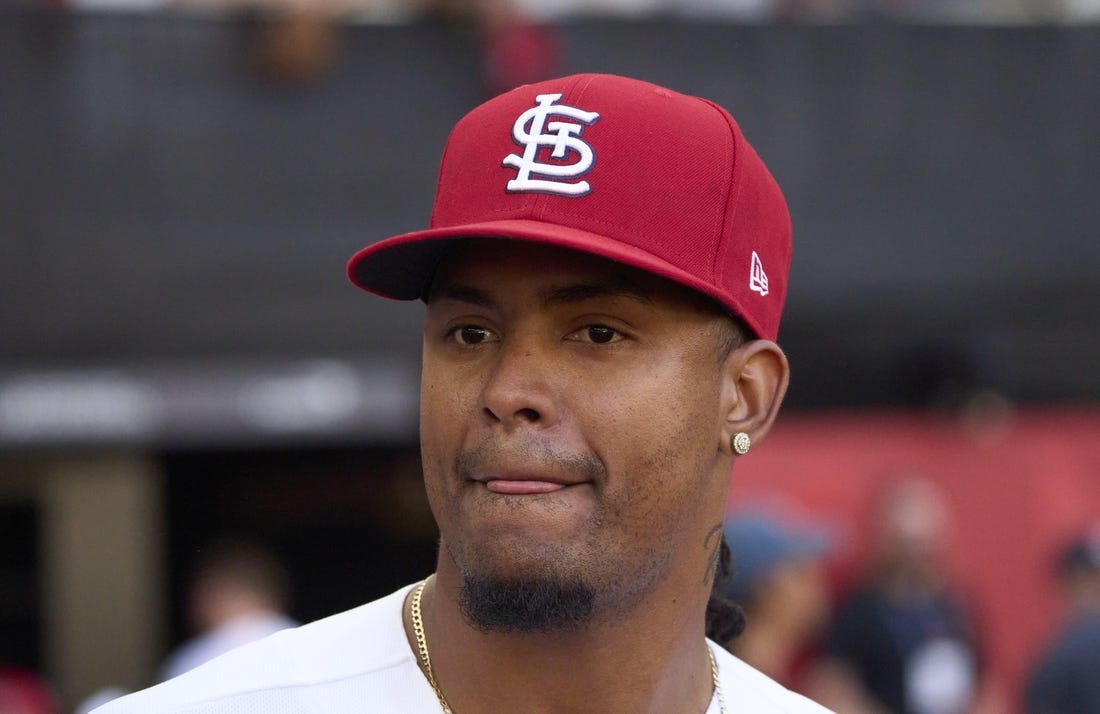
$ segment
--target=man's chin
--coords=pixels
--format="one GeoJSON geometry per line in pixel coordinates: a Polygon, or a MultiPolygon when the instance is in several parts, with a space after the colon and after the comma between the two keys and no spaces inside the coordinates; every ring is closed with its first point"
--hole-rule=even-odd
{"type": "Polygon", "coordinates": [[[574,630],[584,626],[591,618],[595,596],[595,589],[581,580],[568,580],[552,577],[488,577],[464,573],[460,597],[460,605],[465,616],[471,625],[484,632],[521,633],[542,632],[547,633],[574,630]]]}

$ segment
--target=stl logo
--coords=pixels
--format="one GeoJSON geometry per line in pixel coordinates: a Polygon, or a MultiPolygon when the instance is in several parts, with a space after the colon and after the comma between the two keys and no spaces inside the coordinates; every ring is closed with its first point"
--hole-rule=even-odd
{"type": "Polygon", "coordinates": [[[512,135],[516,144],[525,147],[523,155],[511,154],[504,159],[502,165],[518,169],[517,177],[507,182],[506,191],[511,192],[530,192],[549,193],[573,197],[586,195],[592,189],[586,180],[571,182],[562,179],[576,179],[588,172],[596,160],[591,145],[579,138],[585,128],[599,119],[599,113],[584,111],[575,107],[555,104],[563,95],[559,93],[537,95],[536,106],[523,112],[513,125],[512,135]],[[577,159],[572,163],[558,163],[539,161],[540,147],[550,148],[549,157],[556,160],[564,160],[572,153],[577,159]],[[575,121],[547,121],[552,117],[561,117],[575,121]]]}

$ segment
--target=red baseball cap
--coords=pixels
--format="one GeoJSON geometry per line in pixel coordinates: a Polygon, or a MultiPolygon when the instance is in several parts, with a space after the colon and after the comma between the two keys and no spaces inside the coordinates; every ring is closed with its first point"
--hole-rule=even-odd
{"type": "Polygon", "coordinates": [[[728,112],[709,100],[685,95],[649,83],[612,75],[582,74],[520,87],[487,101],[461,119],[450,134],[443,156],[430,228],[392,237],[362,249],[351,258],[347,272],[356,286],[385,297],[404,300],[424,298],[440,260],[459,238],[488,237],[530,241],[573,249],[614,260],[671,279],[714,298],[743,320],[759,337],[775,340],[786,293],[791,249],[791,223],[781,190],[728,112]]]}

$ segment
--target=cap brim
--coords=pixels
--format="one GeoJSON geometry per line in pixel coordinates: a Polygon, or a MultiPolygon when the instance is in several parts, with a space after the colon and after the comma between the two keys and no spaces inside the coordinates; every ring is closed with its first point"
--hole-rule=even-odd
{"type": "MultiPolygon", "coordinates": [[[[738,305],[729,304],[728,297],[717,294],[710,285],[646,251],[602,235],[557,224],[525,219],[509,219],[422,230],[392,237],[366,247],[352,256],[347,267],[348,276],[355,285],[374,294],[397,300],[411,300],[425,298],[439,264],[459,240],[470,238],[493,238],[526,241],[571,249],[616,261],[672,280],[707,295],[744,319],[744,313],[738,305]]],[[[758,332],[758,326],[750,323],[749,327],[758,332]]]]}

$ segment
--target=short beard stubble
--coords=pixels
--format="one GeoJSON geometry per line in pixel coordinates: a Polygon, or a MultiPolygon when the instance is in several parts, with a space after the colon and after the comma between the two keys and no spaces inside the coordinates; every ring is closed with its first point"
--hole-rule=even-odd
{"type": "Polygon", "coordinates": [[[595,589],[580,580],[567,581],[551,577],[508,580],[484,577],[466,573],[462,581],[459,604],[464,615],[473,626],[484,632],[519,633],[551,633],[578,629],[588,622],[591,616],[595,599],[595,589]]]}

